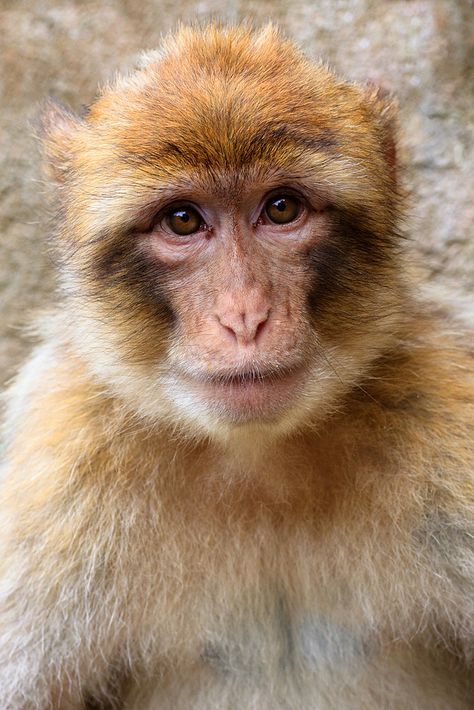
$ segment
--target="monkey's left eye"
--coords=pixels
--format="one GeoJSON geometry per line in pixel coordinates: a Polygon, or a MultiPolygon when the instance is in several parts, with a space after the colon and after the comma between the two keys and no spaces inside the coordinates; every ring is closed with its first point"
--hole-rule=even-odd
{"type": "Polygon", "coordinates": [[[277,224],[286,224],[295,220],[300,214],[302,207],[301,201],[296,197],[292,195],[278,195],[270,198],[265,204],[263,212],[265,217],[271,222],[277,224]]]}
{"type": "Polygon", "coordinates": [[[204,222],[201,216],[196,209],[189,205],[169,210],[165,215],[163,219],[164,224],[175,234],[181,236],[185,236],[190,235],[198,231],[204,226],[204,222]]]}

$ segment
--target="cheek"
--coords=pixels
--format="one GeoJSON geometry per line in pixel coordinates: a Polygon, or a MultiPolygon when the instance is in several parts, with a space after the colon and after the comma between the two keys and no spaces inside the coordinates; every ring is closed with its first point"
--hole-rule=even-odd
{"type": "Polygon", "coordinates": [[[167,284],[167,291],[174,311],[176,315],[176,335],[187,340],[206,340],[212,333],[208,323],[214,324],[215,318],[214,314],[217,290],[217,286],[209,269],[203,271],[197,270],[184,270],[175,275],[173,282],[167,284]]]}
{"type": "Polygon", "coordinates": [[[346,281],[346,276],[344,268],[347,258],[343,245],[328,241],[312,247],[307,256],[307,270],[308,278],[307,301],[312,320],[316,320],[326,309],[330,305],[337,302],[342,296],[343,292],[348,290],[349,285],[346,281]]]}

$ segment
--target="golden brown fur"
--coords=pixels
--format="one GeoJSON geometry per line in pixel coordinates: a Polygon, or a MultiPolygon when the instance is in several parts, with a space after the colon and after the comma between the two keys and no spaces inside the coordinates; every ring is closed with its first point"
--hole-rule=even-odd
{"type": "Polygon", "coordinates": [[[147,57],[141,70],[105,89],[82,120],[51,104],[45,109],[41,130],[58,201],[55,247],[61,261],[62,299],[41,327],[44,339],[9,391],[5,434],[7,448],[2,470],[0,565],[0,707],[10,710],[81,708],[92,702],[138,710],[341,709],[468,710],[474,701],[474,602],[473,353],[461,322],[420,295],[411,281],[398,231],[400,200],[394,152],[394,107],[379,92],[342,82],[323,66],[311,64],[270,27],[259,32],[211,27],[201,30],[183,29],[158,53],[147,57]],[[230,249],[213,252],[213,259],[199,270],[206,246],[181,262],[146,227],[164,197],[186,189],[204,200],[211,194],[222,214],[233,214],[249,193],[287,184],[290,176],[324,204],[302,246],[289,247],[285,239],[271,251],[251,242],[235,216],[230,249]],[[275,414],[237,421],[184,391],[173,370],[237,373],[244,360],[259,373],[271,365],[275,375],[296,361],[309,373],[295,402],[275,414]],[[223,292],[249,294],[252,288],[274,311],[258,348],[237,356],[208,317],[223,292]]]}

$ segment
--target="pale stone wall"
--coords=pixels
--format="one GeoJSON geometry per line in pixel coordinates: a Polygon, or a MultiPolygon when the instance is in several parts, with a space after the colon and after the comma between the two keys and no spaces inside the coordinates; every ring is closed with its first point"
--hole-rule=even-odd
{"type": "Polygon", "coordinates": [[[48,222],[44,194],[40,181],[39,154],[34,144],[30,123],[42,98],[50,94],[77,109],[93,97],[97,83],[130,66],[139,50],[156,46],[162,33],[174,27],[179,19],[186,22],[212,15],[238,22],[245,18],[261,23],[272,18],[310,54],[326,58],[337,70],[354,79],[372,79],[395,91],[400,100],[402,133],[400,155],[406,167],[405,180],[412,194],[412,207],[407,226],[423,256],[423,260],[435,278],[451,278],[459,287],[469,290],[474,284],[474,243],[469,239],[474,213],[472,170],[473,165],[474,7],[470,0],[209,0],[198,1],[172,0],[0,0],[0,141],[0,382],[9,376],[29,345],[20,327],[31,319],[31,313],[47,304],[53,296],[53,280],[43,244],[48,222]]]}

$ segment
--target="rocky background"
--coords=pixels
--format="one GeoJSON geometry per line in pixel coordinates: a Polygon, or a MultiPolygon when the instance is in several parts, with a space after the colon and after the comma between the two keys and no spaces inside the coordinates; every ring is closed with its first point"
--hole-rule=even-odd
{"type": "Polygon", "coordinates": [[[205,0],[201,2],[171,0],[0,0],[0,288],[0,384],[8,378],[30,345],[23,329],[33,313],[53,299],[54,281],[44,247],[44,237],[48,227],[45,193],[41,180],[39,153],[32,135],[31,123],[41,100],[50,94],[77,110],[92,99],[98,82],[106,82],[118,70],[127,70],[140,50],[158,45],[161,35],[181,22],[216,17],[238,22],[246,18],[260,24],[272,18],[312,56],[326,58],[335,69],[352,79],[372,79],[397,93],[400,102],[401,134],[400,158],[405,166],[405,183],[411,194],[411,210],[406,224],[431,278],[451,282],[468,293],[474,284],[474,243],[469,237],[474,215],[473,182],[474,4],[469,0],[250,0],[205,0]]]}

